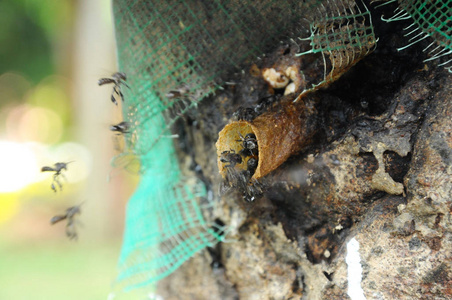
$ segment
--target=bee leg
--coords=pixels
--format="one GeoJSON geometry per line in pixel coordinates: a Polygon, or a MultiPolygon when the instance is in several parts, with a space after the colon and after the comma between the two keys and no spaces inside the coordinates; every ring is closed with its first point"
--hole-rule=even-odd
{"type": "Polygon", "coordinates": [[[63,173],[58,174],[67,182],[67,179],[63,173]]]}
{"type": "Polygon", "coordinates": [[[70,239],[77,239],[77,234],[74,221],[72,220],[73,219],[69,220],[66,226],[66,236],[70,239]]]}
{"type": "Polygon", "coordinates": [[[218,194],[219,196],[223,196],[225,194],[229,191],[231,190],[231,186],[229,182],[222,181],[219,186],[218,190],[218,194]]]}
{"type": "MultiPolygon", "coordinates": [[[[59,186],[60,191],[62,191],[62,185],[58,179],[58,176],[54,176],[54,182],[57,183],[58,187],[59,186]]],[[[56,188],[54,191],[56,192],[56,188]]]]}
{"type": "Polygon", "coordinates": [[[178,115],[180,116],[184,116],[184,114],[190,106],[191,104],[190,100],[185,97],[182,97],[180,101],[180,102],[179,106],[181,107],[179,112],[178,115]]]}
{"type": "Polygon", "coordinates": [[[120,83],[121,84],[125,85],[126,87],[130,89],[130,87],[125,81],[121,80],[120,83]]]}
{"type": "Polygon", "coordinates": [[[114,94],[115,94],[114,90],[111,96],[111,102],[115,104],[115,105],[119,105],[118,104],[116,100],[114,94]]]}
{"type": "Polygon", "coordinates": [[[52,181],[51,188],[56,194],[57,191],[53,182],[52,181]]]}
{"type": "Polygon", "coordinates": [[[116,93],[119,94],[120,97],[123,102],[124,102],[124,96],[119,86],[116,88],[115,86],[116,90],[116,93]]]}

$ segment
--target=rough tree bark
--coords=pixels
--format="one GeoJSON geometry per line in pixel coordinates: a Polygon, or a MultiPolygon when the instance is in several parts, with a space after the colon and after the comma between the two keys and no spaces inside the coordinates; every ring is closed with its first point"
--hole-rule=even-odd
{"type": "MultiPolygon", "coordinates": [[[[262,78],[253,76],[251,72],[236,76],[234,85],[202,102],[198,110],[192,112],[179,122],[175,130],[181,137],[176,143],[182,166],[188,166],[185,171],[202,179],[214,194],[215,208],[205,212],[205,218],[228,226],[227,242],[218,244],[216,248],[200,252],[169,277],[160,282],[159,292],[167,299],[348,299],[347,243],[353,238],[358,241],[363,274],[361,286],[367,299],[452,299],[452,94],[450,74],[434,64],[424,65],[423,43],[401,52],[395,51],[396,47],[405,43],[399,29],[377,22],[376,27],[380,36],[378,48],[333,84],[302,99],[310,110],[303,117],[308,118],[315,134],[311,143],[261,180],[264,194],[253,202],[246,202],[239,191],[233,189],[222,196],[217,195],[223,179],[218,172],[215,144],[219,133],[239,107],[255,107],[271,92],[262,78]]],[[[298,50],[288,44],[281,46],[257,67],[273,66],[283,52],[293,56],[298,50]]],[[[286,96],[275,102],[270,109],[278,110],[281,101],[291,100],[286,96]]]]}

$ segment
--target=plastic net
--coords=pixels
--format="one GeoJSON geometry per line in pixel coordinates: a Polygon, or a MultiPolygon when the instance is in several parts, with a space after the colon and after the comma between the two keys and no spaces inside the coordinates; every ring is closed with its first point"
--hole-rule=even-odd
{"type": "Polygon", "coordinates": [[[147,285],[167,276],[195,253],[207,246],[213,246],[218,241],[222,239],[222,228],[215,228],[213,224],[209,224],[203,219],[200,203],[201,199],[206,197],[206,192],[203,184],[193,179],[188,179],[181,176],[169,140],[163,139],[155,145],[155,150],[140,158],[143,162],[147,160],[155,162],[150,170],[142,174],[140,183],[138,188],[130,200],[127,207],[127,219],[122,251],[119,263],[120,271],[118,282],[123,289],[134,288],[147,285]]]}
{"type": "MultiPolygon", "coordinates": [[[[407,32],[406,36],[409,37],[409,44],[397,50],[402,50],[427,38],[432,38],[433,42],[423,50],[428,51],[430,57],[424,61],[428,61],[452,54],[452,1],[448,0],[420,1],[406,0],[404,1],[387,1],[385,4],[396,2],[398,3],[398,7],[395,11],[393,16],[389,18],[381,18],[388,22],[411,19],[414,22],[409,26],[405,28],[407,32]]],[[[452,72],[452,58],[438,65],[443,66],[450,72],[452,72]]]]}
{"type": "MultiPolygon", "coordinates": [[[[143,99],[153,98],[156,102],[128,100],[125,115],[141,133],[133,135],[129,139],[143,139],[147,142],[138,144],[133,148],[136,154],[146,153],[157,140],[161,138],[181,114],[196,106],[201,99],[221,86],[231,73],[239,71],[245,65],[270,49],[283,38],[293,35],[300,22],[300,16],[312,9],[318,1],[310,1],[309,8],[301,1],[277,1],[273,0],[261,1],[257,4],[251,1],[122,1],[118,0],[113,2],[118,45],[118,54],[122,69],[132,81],[134,94],[140,94],[143,99]],[[158,134],[141,130],[144,122],[150,122],[145,126],[155,127],[153,117],[163,114],[167,123],[158,134]]],[[[137,140],[130,140],[128,144],[135,144],[137,140]]]]}
{"type": "Polygon", "coordinates": [[[122,288],[135,288],[153,283],[168,275],[196,252],[221,240],[222,236],[204,220],[198,199],[206,194],[200,182],[191,183],[181,177],[170,131],[171,125],[186,111],[194,108],[201,99],[218,88],[231,72],[238,71],[243,66],[268,49],[297,24],[303,5],[297,1],[280,2],[276,1],[262,1],[257,5],[250,5],[251,2],[211,1],[130,1],[115,0],[113,4],[118,48],[119,69],[126,73],[130,90],[123,89],[125,104],[123,110],[125,118],[131,125],[130,134],[125,135],[128,150],[114,159],[113,164],[131,170],[140,168],[141,180],[138,188],[128,204],[123,246],[119,262],[118,285],[122,288]]]}
{"type": "Polygon", "coordinates": [[[141,180],[138,188],[128,203],[123,246],[119,261],[119,275],[117,283],[120,289],[133,289],[153,283],[168,275],[198,251],[223,239],[222,228],[217,228],[203,216],[204,207],[199,204],[205,197],[205,189],[202,183],[182,176],[180,171],[171,133],[171,126],[188,110],[195,109],[202,99],[217,89],[234,73],[248,66],[259,56],[274,48],[282,40],[294,39],[309,28],[302,20],[314,22],[312,42],[315,50],[328,54],[336,70],[342,69],[353,64],[352,60],[369,52],[369,40],[375,41],[372,30],[360,25],[369,22],[367,13],[356,10],[352,0],[347,6],[335,4],[342,1],[278,1],[274,0],[250,1],[204,1],[174,0],[168,1],[114,0],[113,4],[118,52],[119,70],[126,73],[129,89],[123,89],[124,99],[123,112],[125,121],[131,123],[129,133],[125,134],[126,146],[124,152],[113,160],[113,165],[140,172],[141,180]],[[324,19],[312,17],[320,14],[328,16],[324,19]]]}
{"type": "Polygon", "coordinates": [[[310,25],[311,36],[305,40],[309,40],[312,48],[308,51],[298,54],[299,56],[317,53],[321,53],[324,61],[324,79],[316,85],[320,86],[334,80],[346,71],[364,57],[374,50],[377,40],[376,40],[370,13],[366,6],[360,1],[361,7],[354,1],[324,1],[323,5],[317,7],[315,11],[314,17],[310,25]]]}

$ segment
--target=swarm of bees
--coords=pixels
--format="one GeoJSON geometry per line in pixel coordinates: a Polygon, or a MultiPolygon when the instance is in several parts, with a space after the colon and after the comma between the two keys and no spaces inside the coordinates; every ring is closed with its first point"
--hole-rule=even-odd
{"type": "MultiPolygon", "coordinates": [[[[76,228],[77,220],[77,216],[81,214],[80,205],[78,205],[67,208],[65,214],[57,215],[51,218],[50,222],[52,225],[65,220],[67,221],[66,226],[66,236],[70,239],[77,239],[78,236],[76,228]]],[[[110,84],[113,84],[113,90],[111,96],[111,101],[116,105],[118,105],[117,97],[120,97],[124,103],[124,96],[121,89],[123,85],[130,89],[126,82],[128,76],[123,72],[116,72],[109,78],[102,78],[97,81],[99,86],[110,84]]],[[[67,170],[68,164],[73,161],[68,162],[58,162],[51,166],[44,166],[41,168],[41,172],[53,172],[53,178],[50,189],[56,193],[59,189],[60,193],[64,189],[60,178],[67,180],[63,172],[67,170]]],[[[119,135],[128,134],[131,127],[130,123],[124,121],[117,124],[111,125],[110,130],[119,135]]]]}
{"type": "Polygon", "coordinates": [[[256,179],[252,179],[258,164],[258,146],[257,139],[254,133],[249,133],[244,136],[240,132],[237,142],[241,142],[242,149],[237,153],[232,149],[221,152],[220,161],[225,164],[226,172],[225,180],[222,186],[220,186],[220,194],[221,194],[233,187],[241,191],[244,199],[250,203],[263,193],[263,187],[256,179]],[[238,170],[234,167],[242,162],[246,161],[246,170],[238,170]]]}
{"type": "Polygon", "coordinates": [[[118,95],[124,103],[124,96],[121,90],[121,86],[124,85],[128,88],[130,88],[127,84],[126,82],[127,78],[126,74],[123,72],[116,72],[109,78],[102,78],[98,80],[98,85],[101,86],[107,84],[114,84],[113,89],[111,96],[111,100],[115,105],[119,105],[116,99],[116,95],[118,95]]]}
{"type": "Polygon", "coordinates": [[[61,215],[57,215],[53,217],[50,221],[51,225],[52,225],[64,220],[67,220],[66,227],[66,236],[70,239],[77,239],[78,236],[76,228],[76,223],[77,225],[78,221],[75,216],[81,214],[80,206],[82,205],[80,203],[79,205],[70,207],[66,210],[65,214],[61,215]]]}
{"type": "MultiPolygon", "coordinates": [[[[67,220],[66,229],[66,236],[70,239],[77,239],[76,223],[77,223],[76,219],[76,215],[79,215],[81,213],[80,209],[80,205],[74,206],[67,209],[65,215],[57,215],[53,217],[50,221],[52,225],[66,219],[67,220]]],[[[45,166],[41,168],[41,172],[54,172],[53,176],[53,180],[51,186],[51,188],[56,194],[57,190],[56,186],[58,186],[60,191],[62,191],[62,185],[60,181],[60,176],[66,180],[65,176],[62,172],[67,170],[67,165],[73,161],[68,162],[59,162],[55,163],[53,167],[45,166]]]]}

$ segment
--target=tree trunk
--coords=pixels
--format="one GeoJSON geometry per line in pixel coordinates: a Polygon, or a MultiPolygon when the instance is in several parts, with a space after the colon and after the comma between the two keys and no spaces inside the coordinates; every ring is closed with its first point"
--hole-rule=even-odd
{"type": "MultiPolygon", "coordinates": [[[[423,43],[398,53],[393,45],[403,42],[403,36],[394,29],[377,24],[382,32],[377,50],[360,62],[336,82],[299,100],[305,107],[302,126],[312,134],[310,142],[273,171],[257,180],[261,190],[251,202],[244,198],[245,191],[236,186],[224,188],[226,180],[218,173],[216,143],[219,133],[240,107],[252,108],[248,112],[257,111],[273,92],[273,102],[265,106],[265,112],[278,112],[296,97],[291,95],[278,97],[280,90],[270,90],[264,79],[255,77],[247,70],[222,92],[202,101],[199,107],[176,124],[175,132],[181,137],[176,141],[182,166],[190,166],[184,171],[200,177],[214,194],[215,209],[205,212],[205,218],[227,226],[226,241],[193,257],[174,273],[159,283],[159,293],[168,299],[349,299],[352,292],[363,293],[367,299],[452,299],[452,285],[452,102],[451,75],[434,64],[423,65],[423,43]],[[362,267],[362,273],[352,268],[353,262],[362,267]],[[359,245],[358,256],[351,248],[359,245]]],[[[278,66],[284,52],[295,60],[296,49],[290,45],[282,45],[256,67],[260,70],[278,66]]]]}

